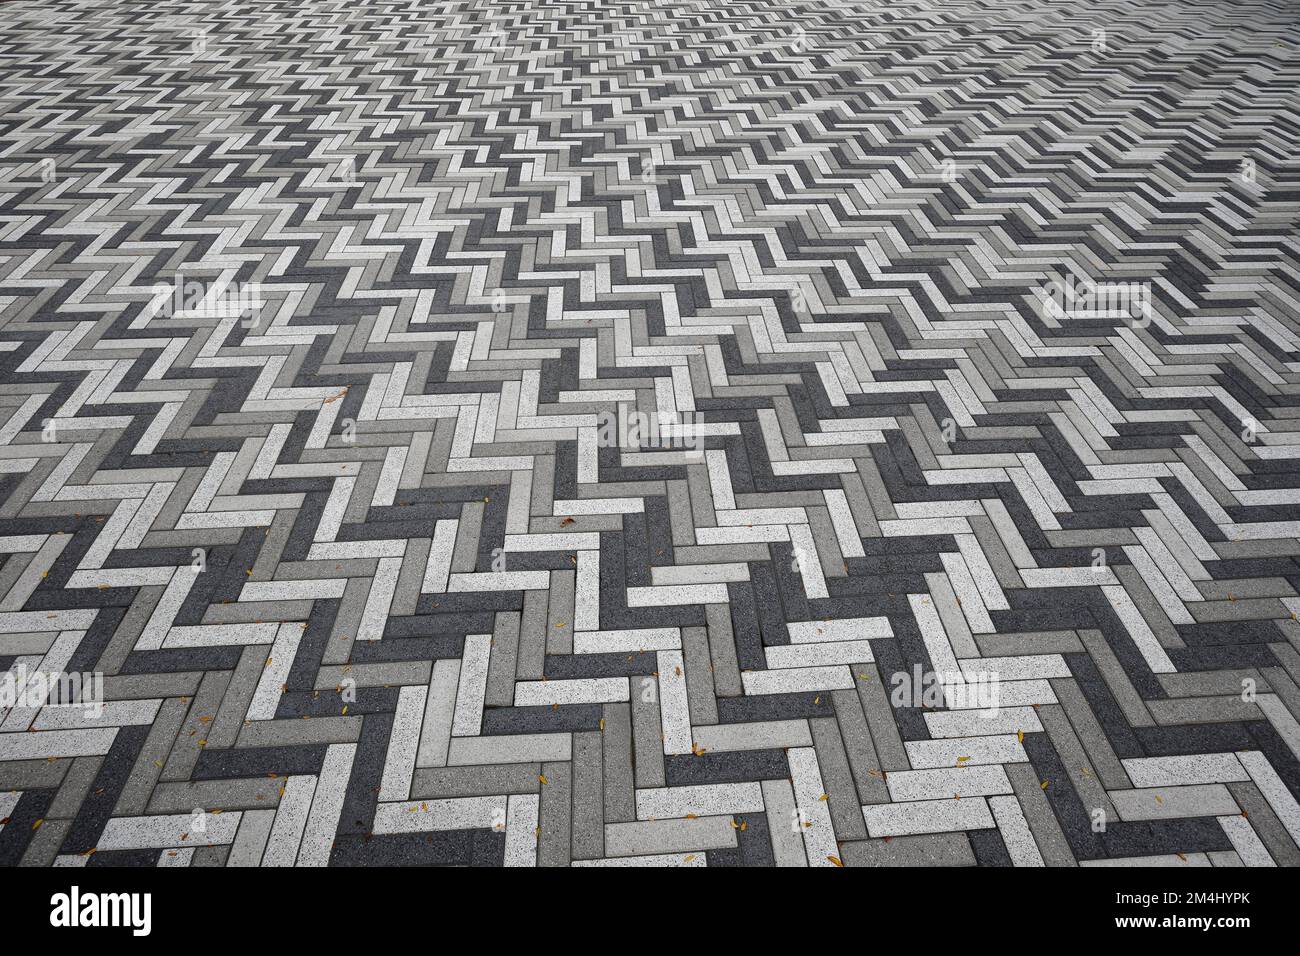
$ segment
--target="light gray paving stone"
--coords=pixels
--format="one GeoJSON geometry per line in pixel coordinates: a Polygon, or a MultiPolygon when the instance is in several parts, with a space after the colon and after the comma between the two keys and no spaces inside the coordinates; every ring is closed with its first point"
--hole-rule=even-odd
{"type": "Polygon", "coordinates": [[[480,733],[492,643],[492,635],[480,634],[465,637],[464,655],[460,662],[459,679],[452,730],[453,737],[469,737],[480,733]]]}
{"type": "Polygon", "coordinates": [[[452,731],[460,676],[460,661],[443,659],[434,662],[425,701],[425,709],[417,750],[416,767],[446,767],[452,731]]]}
{"type": "Polygon", "coordinates": [[[540,802],[538,795],[511,795],[508,800],[506,831],[506,843],[503,865],[509,867],[535,867],[537,860],[539,808],[540,802]]]}
{"type": "Polygon", "coordinates": [[[796,811],[810,867],[833,866],[838,858],[833,824],[828,805],[829,798],[824,785],[816,750],[811,748],[792,748],[787,751],[794,791],[796,811]]]}
{"type": "Polygon", "coordinates": [[[657,657],[658,696],[662,726],[663,752],[668,755],[692,752],[693,742],[683,658],[681,651],[658,651],[657,657]]]}
{"type": "Polygon", "coordinates": [[[0,734],[0,760],[8,761],[104,755],[108,752],[117,734],[117,728],[58,730],[40,732],[0,734]]]}
{"type": "Polygon", "coordinates": [[[97,841],[97,848],[101,851],[175,847],[227,843],[232,841],[239,827],[242,814],[238,811],[229,813],[177,814],[155,815],[144,817],[114,817],[107,822],[97,841]]]}
{"type": "Polygon", "coordinates": [[[1249,780],[1250,776],[1235,755],[1231,753],[1186,755],[1124,759],[1122,763],[1134,787],[1149,788],[1188,786],[1202,784],[1227,783],[1249,780]]]}
{"type": "Polygon", "coordinates": [[[636,795],[636,819],[651,820],[692,816],[702,817],[764,812],[763,791],[758,783],[712,784],[637,790],[636,795]]]}
{"type": "Polygon", "coordinates": [[[400,691],[381,782],[379,800],[384,801],[405,800],[409,798],[412,777],[415,767],[428,688],[407,686],[400,691]]]}
{"type": "Polygon", "coordinates": [[[981,797],[960,800],[950,799],[928,800],[863,807],[869,835],[873,837],[896,836],[923,833],[935,833],[988,828],[995,825],[986,800],[981,797]]]}
{"type": "Polygon", "coordinates": [[[850,688],[855,684],[850,669],[843,665],[801,666],[761,671],[749,671],[742,673],[742,683],[747,695],[810,693],[850,688]]]}
{"type": "Polygon", "coordinates": [[[1082,867],[1139,867],[1158,868],[1209,867],[1213,865],[1205,853],[1194,852],[1183,854],[1166,854],[1136,857],[1083,860],[1078,863],[1082,867]]]}
{"type": "Polygon", "coordinates": [[[1218,821],[1232,844],[1239,861],[1238,865],[1254,867],[1275,867],[1276,863],[1252,826],[1247,817],[1240,814],[1219,816],[1218,821]]]}
{"type": "Polygon", "coordinates": [[[990,798],[989,804],[1014,867],[1041,867],[1045,864],[1034,837],[1017,799],[1011,796],[996,796],[990,798]]]}
{"type": "Polygon", "coordinates": [[[268,720],[274,717],[284,685],[294,661],[301,640],[302,628],[295,624],[288,623],[281,625],[274,644],[271,648],[245,718],[249,720],[268,720]]]}
{"type": "Polygon", "coordinates": [[[911,766],[918,770],[923,769],[957,767],[970,767],[987,764],[1021,763],[1029,760],[1017,735],[1004,734],[995,736],[914,741],[909,741],[904,744],[911,766]]]}
{"type": "Polygon", "coordinates": [[[626,677],[563,680],[548,680],[521,682],[514,686],[514,705],[519,707],[576,704],[603,704],[625,702],[630,698],[629,682],[626,677]]]}
{"type": "Polygon", "coordinates": [[[679,853],[736,847],[737,839],[729,817],[703,817],[696,819],[677,819],[607,824],[604,829],[604,842],[607,854],[612,857],[626,857],[679,853]]]}
{"type": "Polygon", "coordinates": [[[707,867],[707,853],[695,853],[652,854],[650,855],[607,858],[595,860],[574,861],[572,866],[579,867],[707,867]]]}
{"type": "Polygon", "coordinates": [[[374,833],[379,834],[398,834],[471,829],[489,829],[504,830],[507,818],[507,799],[499,796],[474,797],[406,802],[380,803],[375,811],[374,833]]]}
{"type": "Polygon", "coordinates": [[[328,748],[311,802],[295,865],[300,866],[327,866],[344,803],[347,787],[356,751],[355,744],[333,744],[328,748]]]}
{"type": "Polygon", "coordinates": [[[262,866],[293,866],[297,857],[311,808],[318,781],[317,777],[309,775],[296,775],[288,778],[284,785],[261,863],[262,866]]]}
{"type": "Polygon", "coordinates": [[[570,760],[572,751],[571,735],[566,733],[528,734],[467,738],[453,738],[449,747],[448,766],[456,766],[501,763],[526,763],[570,760]]]}
{"type": "Polygon", "coordinates": [[[891,772],[886,782],[894,802],[957,799],[1012,793],[1012,788],[1005,772],[1000,765],[975,765],[933,769],[891,772]]]}

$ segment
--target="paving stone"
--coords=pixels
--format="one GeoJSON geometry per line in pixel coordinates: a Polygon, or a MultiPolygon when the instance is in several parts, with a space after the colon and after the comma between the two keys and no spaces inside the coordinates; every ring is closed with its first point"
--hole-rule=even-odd
{"type": "Polygon", "coordinates": [[[0,864],[37,866],[504,865],[511,866],[1300,865],[1300,532],[1296,429],[1300,391],[1294,220],[1294,15],[1266,0],[1182,10],[1144,0],[858,6],[787,3],[413,3],[156,1],[10,0],[0,27],[0,107],[13,130],[0,171],[0,474],[0,691],[0,737],[0,864]],[[986,80],[972,99],[967,75],[926,65],[955,58],[986,80]]]}

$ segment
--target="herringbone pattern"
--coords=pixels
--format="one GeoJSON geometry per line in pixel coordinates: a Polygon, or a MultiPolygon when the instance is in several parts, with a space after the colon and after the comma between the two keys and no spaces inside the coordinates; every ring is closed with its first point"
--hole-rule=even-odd
{"type": "Polygon", "coordinates": [[[1300,515],[1300,104],[1295,7],[1287,3],[703,0],[18,0],[0,15],[0,674],[0,863],[37,865],[661,864],[1294,864],[1300,861],[1300,515]]]}

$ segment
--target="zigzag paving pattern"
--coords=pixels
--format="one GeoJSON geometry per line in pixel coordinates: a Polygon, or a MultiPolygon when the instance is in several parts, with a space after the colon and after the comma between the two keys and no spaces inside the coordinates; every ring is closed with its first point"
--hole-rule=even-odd
{"type": "Polygon", "coordinates": [[[574,865],[1294,865],[1300,862],[1300,242],[1300,28],[1288,2],[397,0],[18,0],[0,15],[0,657],[0,864],[69,866],[574,865]]]}

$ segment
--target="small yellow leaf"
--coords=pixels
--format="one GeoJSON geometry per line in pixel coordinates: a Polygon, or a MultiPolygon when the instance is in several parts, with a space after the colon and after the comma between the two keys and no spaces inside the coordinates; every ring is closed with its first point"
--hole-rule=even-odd
{"type": "Polygon", "coordinates": [[[836,856],[832,855],[827,855],[827,860],[837,867],[843,867],[844,865],[840,859],[836,856]]]}

